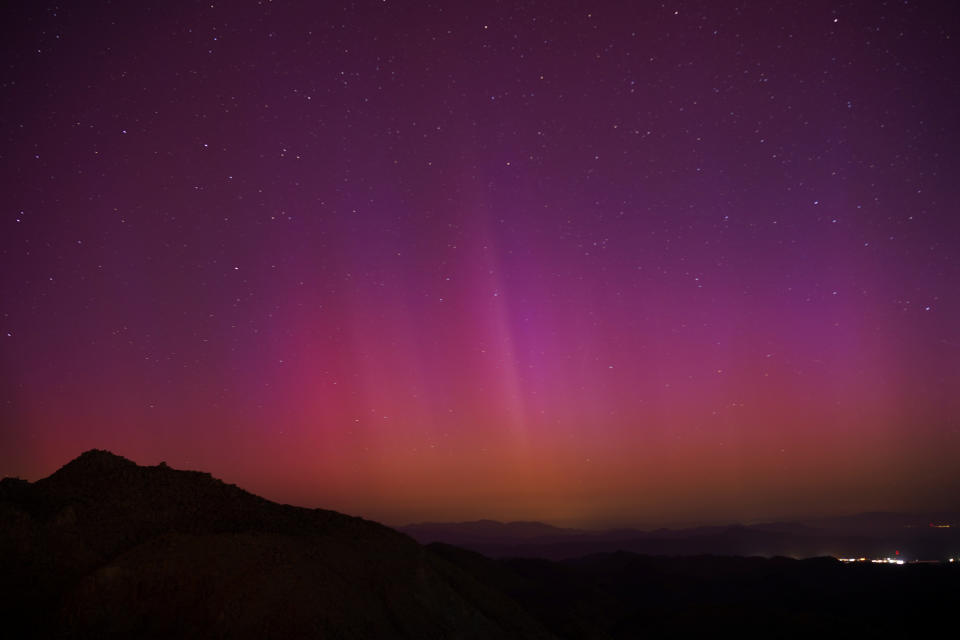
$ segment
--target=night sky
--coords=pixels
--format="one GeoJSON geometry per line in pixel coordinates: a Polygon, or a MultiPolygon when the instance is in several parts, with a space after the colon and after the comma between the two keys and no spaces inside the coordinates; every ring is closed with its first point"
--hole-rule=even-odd
{"type": "Polygon", "coordinates": [[[874,510],[956,508],[960,488],[960,23],[951,2],[798,2],[356,2],[160,2],[4,3],[0,82],[0,476],[43,477],[88,448],[106,448],[141,463],[201,469],[271,499],[333,509],[394,524],[423,520],[522,519],[581,526],[741,521],[874,510]]]}

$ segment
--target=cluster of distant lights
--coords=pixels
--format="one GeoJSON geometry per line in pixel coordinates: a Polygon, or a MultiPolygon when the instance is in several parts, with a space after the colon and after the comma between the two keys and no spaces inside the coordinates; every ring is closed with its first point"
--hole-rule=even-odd
{"type": "MultiPolygon", "coordinates": [[[[884,558],[870,559],[869,562],[875,564],[891,564],[902,565],[906,563],[904,559],[897,557],[886,557],[884,558]]],[[[837,558],[840,562],[847,563],[867,562],[869,560],[865,557],[857,558],[837,558]]],[[[933,528],[944,529],[951,528],[952,525],[948,523],[938,523],[930,522],[929,527],[933,528]]],[[[958,561],[958,559],[951,556],[948,560],[950,564],[958,561]]],[[[897,556],[901,555],[898,549],[894,554],[897,556]]]]}
{"type": "MultiPolygon", "coordinates": [[[[864,563],[869,562],[873,564],[884,564],[903,565],[907,563],[904,559],[897,557],[888,557],[883,558],[869,559],[865,557],[853,558],[838,558],[836,559],[843,563],[864,563]]],[[[952,564],[958,560],[954,557],[950,557],[947,561],[952,564]]],[[[913,561],[917,563],[935,563],[940,561],[913,561]]]]}
{"type": "MultiPolygon", "coordinates": [[[[876,564],[892,564],[901,565],[905,564],[905,560],[895,557],[884,557],[886,558],[870,559],[869,562],[876,564]]],[[[868,560],[866,557],[860,557],[858,558],[837,558],[840,562],[847,563],[867,562],[868,560]]],[[[950,561],[953,561],[952,557],[950,561]]]]}

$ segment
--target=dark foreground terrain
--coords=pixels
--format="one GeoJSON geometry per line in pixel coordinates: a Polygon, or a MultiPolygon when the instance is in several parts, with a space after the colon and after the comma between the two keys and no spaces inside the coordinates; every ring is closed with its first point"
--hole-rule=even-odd
{"type": "Polygon", "coordinates": [[[421,546],[405,535],[375,523],[329,511],[305,509],[272,503],[203,473],[142,466],[104,451],[89,451],[45,479],[32,483],[9,478],[0,482],[0,609],[5,637],[274,638],[620,638],[685,636],[692,633],[728,630],[740,635],[781,637],[811,634],[921,632],[942,623],[954,629],[960,592],[960,567],[955,564],[887,566],[842,564],[830,558],[803,560],[706,556],[655,557],[619,552],[561,561],[541,559],[494,559],[442,543],[421,546]]]}

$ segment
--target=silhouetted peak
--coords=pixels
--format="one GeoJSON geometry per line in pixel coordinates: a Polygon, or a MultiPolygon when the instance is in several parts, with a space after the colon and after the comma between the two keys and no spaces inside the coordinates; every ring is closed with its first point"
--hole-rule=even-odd
{"type": "Polygon", "coordinates": [[[105,450],[92,449],[66,464],[50,476],[34,483],[43,491],[63,499],[77,499],[107,504],[119,500],[150,501],[163,500],[174,502],[185,499],[188,494],[193,499],[214,500],[222,499],[224,490],[234,494],[240,490],[225,484],[206,473],[173,469],[165,464],[154,466],[142,466],[126,458],[105,450]]]}
{"type": "Polygon", "coordinates": [[[97,477],[112,476],[135,469],[138,465],[130,460],[106,450],[92,449],[82,454],[62,467],[52,475],[49,479],[68,477],[72,478],[85,477],[97,477]]]}
{"type": "Polygon", "coordinates": [[[108,450],[100,449],[92,449],[83,453],[65,466],[74,464],[83,465],[84,467],[100,469],[109,468],[128,468],[132,466],[138,466],[134,462],[122,456],[117,455],[108,450]]]}

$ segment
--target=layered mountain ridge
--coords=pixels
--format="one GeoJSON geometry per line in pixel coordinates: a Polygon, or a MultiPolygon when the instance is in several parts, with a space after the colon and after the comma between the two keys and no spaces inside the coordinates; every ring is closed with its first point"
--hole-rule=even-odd
{"type": "MultiPolygon", "coordinates": [[[[933,629],[951,620],[960,588],[960,562],[888,566],[867,563],[842,564],[833,558],[752,557],[631,553],[629,547],[695,550],[754,549],[758,544],[809,537],[811,527],[782,524],[653,532],[613,531],[585,541],[593,533],[528,522],[502,524],[493,521],[421,526],[411,533],[421,538],[451,532],[470,537],[462,546],[491,545],[503,558],[437,542],[422,546],[409,536],[377,523],[322,509],[308,509],[273,503],[202,472],[174,470],[164,464],[143,466],[105,451],[88,451],[47,478],[32,483],[10,477],[0,481],[0,613],[8,636],[20,638],[387,638],[462,639],[508,638],[589,640],[687,636],[727,630],[746,637],[808,637],[813,633],[882,633],[933,629]]],[[[928,528],[922,532],[953,545],[952,529],[928,528]]],[[[914,522],[883,516],[897,532],[914,522]]],[[[857,517],[856,526],[874,527],[875,517],[857,517]]]]}
{"type": "Polygon", "coordinates": [[[424,522],[397,528],[423,544],[438,542],[465,548],[493,557],[536,557],[555,560],[575,558],[593,554],[625,551],[648,555],[685,556],[706,554],[736,556],[786,556],[800,559],[824,556],[845,557],[880,557],[900,555],[909,560],[945,560],[960,552],[960,513],[918,514],[886,513],[865,513],[848,516],[815,519],[799,522],[771,522],[747,525],[739,524],[683,528],[586,530],[554,527],[540,522],[500,522],[489,520],[466,522],[424,522]]]}

